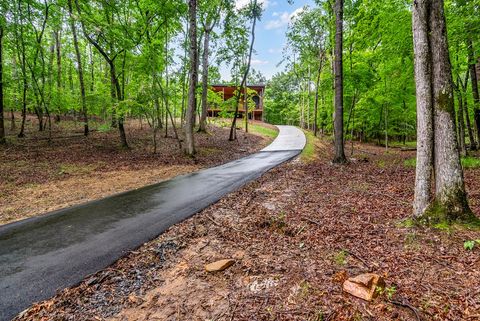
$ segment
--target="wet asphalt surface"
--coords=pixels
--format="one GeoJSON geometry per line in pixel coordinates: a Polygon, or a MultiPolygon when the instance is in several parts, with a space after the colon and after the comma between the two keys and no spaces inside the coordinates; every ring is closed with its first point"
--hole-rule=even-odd
{"type": "Polygon", "coordinates": [[[238,189],[246,183],[259,177],[272,168],[299,155],[305,144],[305,137],[300,130],[292,126],[278,126],[280,130],[279,136],[273,143],[258,153],[215,167],[184,175],[162,182],[95,201],[56,211],[40,216],[0,226],[0,320],[10,320],[33,303],[50,298],[59,290],[78,284],[85,277],[110,265],[128,252],[155,238],[171,226],[182,221],[221,199],[225,195],[238,189]]]}

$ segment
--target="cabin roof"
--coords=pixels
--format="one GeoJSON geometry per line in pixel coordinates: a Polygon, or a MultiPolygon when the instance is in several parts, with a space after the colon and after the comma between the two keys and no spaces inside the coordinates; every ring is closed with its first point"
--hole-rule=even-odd
{"type": "MultiPolygon", "coordinates": [[[[211,87],[217,87],[234,88],[238,86],[226,84],[212,84],[211,87]]],[[[264,88],[267,86],[264,84],[258,83],[260,84],[248,84],[247,87],[252,88],[264,88]]]]}

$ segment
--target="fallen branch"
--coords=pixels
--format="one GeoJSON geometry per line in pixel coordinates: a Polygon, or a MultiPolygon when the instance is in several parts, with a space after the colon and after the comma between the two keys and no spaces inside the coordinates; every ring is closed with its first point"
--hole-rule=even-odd
{"type": "Polygon", "coordinates": [[[314,220],[307,218],[303,218],[301,219],[317,225],[320,226],[322,226],[321,223],[318,222],[314,220]]]}
{"type": "Polygon", "coordinates": [[[420,321],[422,320],[418,312],[418,310],[407,302],[404,301],[402,302],[394,300],[388,300],[390,303],[395,305],[407,308],[414,312],[415,315],[417,320],[420,321]]]}
{"type": "MultiPolygon", "coordinates": [[[[380,195],[390,198],[392,200],[397,201],[395,202],[400,202],[407,205],[411,205],[410,203],[394,197],[387,194],[382,194],[380,195]]],[[[374,196],[379,196],[380,194],[370,193],[366,193],[369,195],[374,196]]]]}
{"type": "Polygon", "coordinates": [[[368,264],[365,260],[355,253],[349,250],[346,250],[347,253],[355,258],[365,265],[365,267],[367,267],[370,271],[371,267],[370,264],[368,264]]]}

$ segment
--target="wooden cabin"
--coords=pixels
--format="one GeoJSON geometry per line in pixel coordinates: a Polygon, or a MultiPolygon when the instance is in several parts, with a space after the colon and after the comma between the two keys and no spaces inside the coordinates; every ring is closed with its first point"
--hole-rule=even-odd
{"type": "MultiPolygon", "coordinates": [[[[256,105],[254,110],[248,113],[249,119],[263,121],[264,94],[265,90],[265,85],[261,84],[254,85],[248,85],[247,88],[252,90],[258,93],[252,97],[252,98],[256,105]]],[[[221,93],[221,97],[223,97],[223,101],[227,101],[233,97],[237,88],[238,87],[226,85],[212,85],[211,89],[217,93],[221,93]]],[[[208,113],[208,117],[218,117],[221,110],[219,106],[209,106],[208,113]]],[[[244,102],[244,94],[240,97],[238,117],[243,118],[245,113],[244,102]]]]}

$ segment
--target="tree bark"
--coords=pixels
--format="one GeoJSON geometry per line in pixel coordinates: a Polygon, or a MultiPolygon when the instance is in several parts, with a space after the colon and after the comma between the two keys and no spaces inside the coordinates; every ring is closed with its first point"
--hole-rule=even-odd
{"type": "Polygon", "coordinates": [[[55,38],[56,56],[57,70],[57,80],[56,78],[57,84],[57,88],[59,91],[62,87],[62,74],[61,55],[61,47],[60,36],[60,32],[59,30],[55,30],[54,32],[55,38]]]}
{"type": "Polygon", "coordinates": [[[458,108],[457,123],[457,127],[458,141],[461,155],[464,156],[467,154],[465,140],[465,128],[464,119],[463,104],[463,100],[460,81],[460,76],[458,76],[457,79],[457,84],[456,88],[457,94],[458,108]]]}
{"type": "Polygon", "coordinates": [[[212,31],[212,27],[207,24],[204,28],[204,46],[203,50],[202,73],[202,86],[201,107],[202,105],[201,115],[199,123],[199,127],[198,132],[207,132],[206,128],[207,112],[208,108],[207,104],[208,84],[208,68],[209,50],[210,32],[212,31]]]}
{"type": "Polygon", "coordinates": [[[77,63],[79,83],[80,87],[81,101],[82,110],[84,126],[84,135],[88,136],[89,132],[88,119],[88,115],[86,103],[86,98],[83,69],[81,53],[79,48],[76,29],[75,22],[73,15],[72,0],[68,0],[68,6],[70,21],[70,25],[72,32],[75,51],[77,63]]]}
{"type": "Polygon", "coordinates": [[[1,24],[0,27],[0,144],[5,144],[6,142],[5,136],[4,117],[4,107],[3,86],[3,46],[4,28],[1,24]]]}
{"type": "Polygon", "coordinates": [[[320,69],[317,75],[315,93],[314,112],[314,125],[313,123],[314,136],[317,136],[318,128],[318,110],[319,94],[319,90],[320,78],[321,74],[320,69]]]}
{"type": "Polygon", "coordinates": [[[21,122],[20,131],[18,135],[19,138],[23,138],[25,135],[24,131],[25,131],[27,100],[26,102],[27,96],[28,84],[26,70],[26,52],[24,34],[24,24],[23,17],[22,2],[19,0],[17,4],[17,13],[20,21],[15,20],[16,24],[20,25],[20,31],[18,35],[16,31],[16,47],[21,69],[22,75],[22,103],[21,122]]]}
{"type": "Polygon", "coordinates": [[[185,135],[185,153],[192,157],[195,153],[194,129],[196,102],[196,89],[198,81],[198,59],[197,36],[197,0],[189,0],[189,35],[190,45],[190,76],[189,74],[190,81],[188,91],[188,103],[186,112],[185,135]]]}
{"type": "Polygon", "coordinates": [[[468,206],[464,183],[463,170],[461,164],[456,132],[452,74],[448,48],[446,26],[443,0],[415,0],[413,7],[413,25],[417,103],[417,159],[414,214],[418,218],[423,217],[427,219],[429,223],[446,220],[451,221],[469,218],[472,214],[468,206]],[[435,177],[435,197],[431,198],[431,189],[432,177],[435,177]]]}
{"type": "Polygon", "coordinates": [[[455,115],[453,91],[453,83],[447,38],[446,23],[444,13],[444,0],[437,0],[432,2],[432,7],[430,19],[433,84],[434,128],[435,137],[434,146],[435,186],[436,202],[449,220],[455,220],[464,218],[466,213],[471,213],[468,205],[464,182],[463,170],[461,165],[455,127],[455,115]]]}
{"type": "Polygon", "coordinates": [[[433,178],[433,115],[431,82],[432,78],[430,47],[429,40],[428,13],[430,9],[430,0],[416,0],[413,5],[413,12],[412,21],[414,45],[414,68],[416,88],[417,120],[417,144],[416,167],[415,189],[414,202],[414,217],[421,217],[425,212],[431,203],[431,189],[433,178]]]}
{"type": "Polygon", "coordinates": [[[475,125],[477,132],[477,141],[480,145],[480,101],[477,76],[475,64],[474,54],[474,50],[472,41],[469,37],[467,46],[468,48],[468,58],[469,64],[470,76],[472,87],[472,92],[474,103],[474,117],[475,125]]]}
{"type": "MultiPolygon", "coordinates": [[[[253,18],[251,32],[251,39],[249,51],[247,64],[245,72],[244,72],[240,87],[236,96],[234,116],[230,130],[229,140],[231,141],[236,140],[237,136],[236,135],[236,123],[238,112],[238,107],[240,99],[243,89],[246,85],[248,74],[250,69],[254,43],[255,43],[255,31],[257,19],[256,13],[254,13],[253,18]]],[[[257,0],[254,0],[253,5],[254,10],[257,10],[257,0]]]]}
{"type": "Polygon", "coordinates": [[[346,163],[346,159],[344,151],[343,128],[343,0],[335,0],[335,22],[336,26],[335,39],[335,60],[334,64],[335,82],[335,105],[334,126],[335,148],[335,158],[333,159],[333,163],[346,163]]]}

